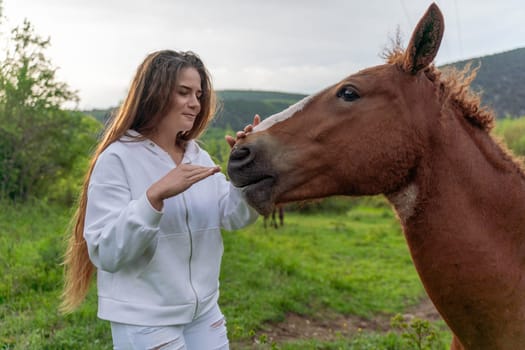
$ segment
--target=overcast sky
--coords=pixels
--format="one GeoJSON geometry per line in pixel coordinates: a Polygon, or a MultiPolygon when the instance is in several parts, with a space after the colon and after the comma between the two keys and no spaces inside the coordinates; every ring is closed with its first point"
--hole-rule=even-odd
{"type": "MultiPolygon", "coordinates": [[[[122,101],[136,68],[148,53],[161,49],[192,50],[199,54],[211,72],[216,89],[250,89],[283,91],[309,94],[320,90],[363,68],[382,63],[381,54],[399,27],[405,46],[415,25],[431,1],[421,0],[184,0],[3,0],[4,21],[0,28],[4,39],[10,29],[28,19],[39,35],[51,38],[51,46],[46,53],[58,70],[58,78],[77,91],[81,100],[77,108],[84,109],[113,107],[122,101]]],[[[445,35],[435,63],[441,64],[525,47],[525,0],[442,0],[436,2],[445,15],[445,35]]]]}

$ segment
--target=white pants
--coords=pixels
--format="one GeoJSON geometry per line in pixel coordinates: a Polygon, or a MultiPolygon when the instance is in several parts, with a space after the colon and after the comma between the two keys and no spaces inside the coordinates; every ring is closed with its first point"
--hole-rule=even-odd
{"type": "Polygon", "coordinates": [[[217,304],[216,306],[191,323],[183,325],[154,327],[130,325],[121,323],[111,322],[111,326],[114,350],[229,350],[229,344],[227,336],[226,321],[217,304]]]}

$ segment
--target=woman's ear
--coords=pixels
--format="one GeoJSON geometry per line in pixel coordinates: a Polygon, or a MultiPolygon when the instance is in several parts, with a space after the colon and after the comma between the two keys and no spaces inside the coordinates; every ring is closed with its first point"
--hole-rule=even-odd
{"type": "Polygon", "coordinates": [[[444,31],[444,18],[440,10],[436,4],[432,3],[418,23],[413,33],[409,44],[406,50],[402,66],[403,70],[409,73],[414,74],[431,64],[438,52],[444,31]]]}

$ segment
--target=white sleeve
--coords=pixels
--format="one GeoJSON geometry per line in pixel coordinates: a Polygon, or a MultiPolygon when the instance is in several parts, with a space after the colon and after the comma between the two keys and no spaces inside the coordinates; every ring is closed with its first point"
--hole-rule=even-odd
{"type": "Polygon", "coordinates": [[[132,200],[122,161],[116,154],[103,154],[98,159],[90,179],[85,222],[84,227],[84,236],[86,240],[91,261],[99,269],[110,272],[115,272],[128,263],[140,257],[156,237],[159,228],[159,224],[162,214],[152,207],[145,193],[138,199],[132,200]]]}

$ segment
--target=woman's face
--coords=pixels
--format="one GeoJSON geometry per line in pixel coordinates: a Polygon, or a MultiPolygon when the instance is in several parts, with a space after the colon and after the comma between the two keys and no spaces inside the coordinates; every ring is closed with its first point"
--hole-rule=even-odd
{"type": "Polygon", "coordinates": [[[195,120],[201,109],[200,100],[202,94],[201,85],[201,79],[197,70],[192,67],[184,68],[180,71],[171,97],[172,101],[167,113],[162,119],[158,128],[159,131],[169,133],[175,136],[180,132],[190,130],[193,126],[195,120]]]}

